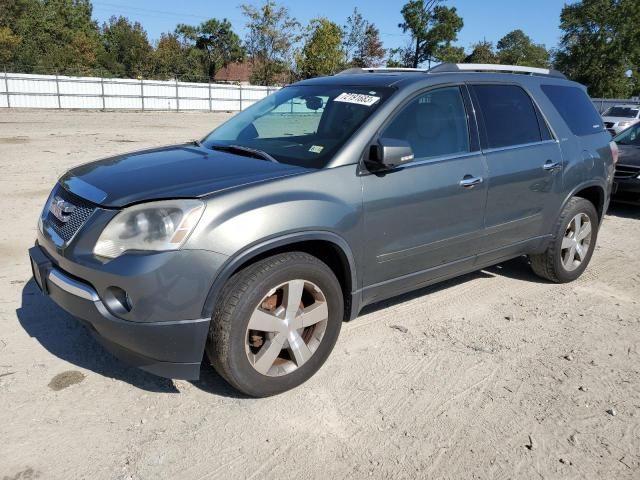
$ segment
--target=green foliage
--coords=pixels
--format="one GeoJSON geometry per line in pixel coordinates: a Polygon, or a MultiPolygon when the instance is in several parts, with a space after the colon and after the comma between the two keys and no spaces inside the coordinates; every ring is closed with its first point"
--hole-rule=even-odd
{"type": "Polygon", "coordinates": [[[537,67],[545,68],[549,66],[550,60],[550,56],[544,45],[538,44],[534,44],[531,39],[520,29],[510,32],[497,42],[497,54],[499,63],[504,64],[537,67]]]}
{"type": "Polygon", "coordinates": [[[495,64],[516,65],[538,67],[545,68],[549,66],[550,60],[550,54],[543,45],[536,44],[521,30],[514,30],[506,35],[498,41],[496,51],[492,42],[484,40],[472,45],[472,52],[464,58],[464,63],[495,64]]]}
{"type": "Polygon", "coordinates": [[[150,77],[162,79],[166,80],[171,79],[179,79],[185,81],[201,82],[206,80],[202,74],[202,60],[201,53],[195,49],[183,44],[176,34],[163,34],[157,44],[155,49],[152,54],[149,72],[150,77]]]}
{"type": "Polygon", "coordinates": [[[560,27],[564,33],[555,60],[556,66],[571,78],[588,86],[591,96],[615,98],[625,97],[638,89],[636,80],[627,76],[627,71],[637,72],[640,60],[640,2],[636,0],[584,0],[564,6],[562,11],[560,27]]]}
{"type": "MultiPolygon", "coordinates": [[[[460,51],[455,52],[451,51],[451,44],[457,40],[457,35],[464,25],[462,18],[458,15],[455,7],[450,8],[440,5],[445,0],[411,0],[402,7],[401,12],[405,21],[398,26],[405,32],[410,32],[412,39],[412,57],[411,66],[416,68],[422,63],[426,61],[430,62],[444,57],[459,56],[460,51]]],[[[399,55],[404,61],[409,53],[405,52],[399,55]]]]}
{"type": "Polygon", "coordinates": [[[494,49],[493,43],[485,40],[472,44],[472,50],[470,54],[465,57],[463,63],[488,64],[495,64],[499,63],[498,57],[494,49]]]}
{"type": "Polygon", "coordinates": [[[413,51],[411,46],[407,46],[405,47],[401,47],[388,50],[388,56],[386,64],[387,68],[412,68],[414,59],[413,55],[413,51]]]}
{"type": "Polygon", "coordinates": [[[218,70],[233,62],[242,61],[245,55],[238,35],[233,31],[231,23],[226,19],[220,21],[216,19],[210,19],[197,26],[181,24],[176,28],[176,34],[182,38],[182,42],[189,48],[193,48],[198,51],[202,64],[202,76],[212,80],[218,70]]]}
{"type": "Polygon", "coordinates": [[[305,34],[305,42],[298,58],[298,62],[299,73],[302,78],[308,78],[325,75],[330,75],[336,73],[343,68],[345,61],[344,51],[342,50],[343,38],[343,33],[340,27],[326,18],[315,18],[310,21],[305,34]]]}
{"type": "Polygon", "coordinates": [[[103,52],[97,25],[92,19],[92,8],[90,0],[10,0],[3,3],[0,19],[4,27],[0,47],[0,58],[11,63],[24,72],[41,72],[50,73],[57,70],[66,70],[74,66],[78,73],[92,73],[98,65],[98,58],[103,52]]]}
{"type": "Polygon", "coordinates": [[[108,22],[103,25],[101,35],[104,53],[100,61],[103,68],[114,76],[136,78],[144,76],[148,70],[151,62],[152,48],[148,40],[146,31],[139,22],[131,23],[126,17],[111,17],[108,22]]]}
{"type": "Polygon", "coordinates": [[[248,30],[245,46],[254,66],[251,81],[256,84],[265,85],[272,85],[276,83],[284,83],[285,79],[291,77],[294,54],[294,47],[299,38],[300,23],[291,17],[287,8],[279,5],[274,0],[266,0],[262,6],[257,8],[249,4],[241,4],[241,9],[247,20],[246,26],[248,30]]]}
{"type": "Polygon", "coordinates": [[[356,7],[353,12],[347,19],[347,23],[343,28],[343,49],[346,60],[346,67],[376,67],[382,64],[385,54],[379,31],[375,24],[368,22],[360,13],[356,7]]]}

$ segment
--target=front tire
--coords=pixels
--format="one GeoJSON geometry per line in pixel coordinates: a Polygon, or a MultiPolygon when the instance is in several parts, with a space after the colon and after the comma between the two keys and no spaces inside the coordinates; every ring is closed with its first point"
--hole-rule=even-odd
{"type": "Polygon", "coordinates": [[[339,281],[328,266],[315,257],[302,252],[291,252],[276,255],[260,261],[236,273],[225,286],[211,323],[207,348],[208,357],[216,371],[239,391],[254,397],[263,397],[277,394],[293,388],[308,380],[325,362],[332,350],[338,337],[344,315],[343,298],[339,281]]]}
{"type": "Polygon", "coordinates": [[[577,279],[588,266],[594,251],[599,227],[599,217],[593,204],[587,200],[579,197],[572,197],[563,210],[554,228],[553,237],[547,249],[544,253],[536,255],[530,255],[531,267],[536,275],[557,283],[566,283],[577,279]]]}

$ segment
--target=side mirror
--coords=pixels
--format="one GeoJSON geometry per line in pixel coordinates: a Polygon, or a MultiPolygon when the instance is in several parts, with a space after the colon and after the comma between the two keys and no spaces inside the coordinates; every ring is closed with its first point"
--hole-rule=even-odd
{"type": "Polygon", "coordinates": [[[380,138],[377,146],[373,146],[370,153],[370,159],[367,163],[375,169],[391,169],[414,160],[414,154],[410,144],[404,140],[388,138],[380,138]]]}

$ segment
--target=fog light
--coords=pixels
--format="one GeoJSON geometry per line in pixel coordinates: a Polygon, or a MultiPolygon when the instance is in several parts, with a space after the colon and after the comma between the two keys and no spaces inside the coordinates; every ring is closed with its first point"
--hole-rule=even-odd
{"type": "Polygon", "coordinates": [[[126,291],[116,286],[107,288],[104,298],[105,303],[109,310],[116,315],[128,313],[132,310],[133,306],[132,300],[126,291]]]}

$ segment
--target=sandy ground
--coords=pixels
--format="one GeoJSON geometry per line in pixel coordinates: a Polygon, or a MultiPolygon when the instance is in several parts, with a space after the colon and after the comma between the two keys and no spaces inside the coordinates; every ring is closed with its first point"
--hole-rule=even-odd
{"type": "Polygon", "coordinates": [[[307,478],[640,478],[640,207],[615,206],[609,211],[591,266],[577,283],[559,286],[534,278],[523,258],[367,309],[359,319],[347,324],[328,363],[305,386],[274,398],[255,400],[238,397],[208,366],[202,366],[202,381],[167,381],[128,367],[105,352],[77,322],[36,291],[25,252],[33,243],[37,215],[56,178],[72,165],[110,154],[201,137],[226,114],[57,112],[0,110],[0,409],[0,477],[4,479],[307,478]]]}

